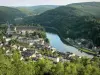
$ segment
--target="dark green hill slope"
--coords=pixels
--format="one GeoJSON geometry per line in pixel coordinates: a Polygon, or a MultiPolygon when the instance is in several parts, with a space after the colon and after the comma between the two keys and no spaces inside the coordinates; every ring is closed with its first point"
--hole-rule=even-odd
{"type": "Polygon", "coordinates": [[[44,26],[54,27],[54,28],[58,29],[62,36],[65,38],[69,37],[74,39],[78,38],[82,38],[89,39],[93,40],[93,41],[96,45],[100,45],[100,21],[99,19],[100,15],[99,11],[100,13],[100,5],[99,5],[100,3],[98,2],[99,3],[93,2],[88,3],[90,2],[86,3],[71,4],[66,6],[64,6],[58,7],[58,8],[47,11],[37,16],[33,17],[28,17],[24,19],[24,23],[28,24],[37,23],[38,23],[44,26]]]}
{"type": "Polygon", "coordinates": [[[100,2],[89,2],[85,3],[77,3],[68,5],[68,6],[73,7],[84,12],[86,12],[97,17],[100,17],[100,2]]]}
{"type": "Polygon", "coordinates": [[[17,18],[25,16],[25,14],[24,14],[20,11],[17,9],[9,7],[1,6],[0,7],[0,23],[6,23],[4,22],[9,21],[13,22],[15,18],[17,18]]]}

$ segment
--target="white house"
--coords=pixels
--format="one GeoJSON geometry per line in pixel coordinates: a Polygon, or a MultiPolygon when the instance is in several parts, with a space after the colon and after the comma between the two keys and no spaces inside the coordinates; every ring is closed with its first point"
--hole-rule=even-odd
{"type": "Polygon", "coordinates": [[[35,58],[36,56],[36,54],[32,54],[34,55],[30,56],[30,58],[33,57],[35,58]]]}
{"type": "Polygon", "coordinates": [[[75,56],[75,54],[73,53],[68,56],[71,57],[75,56]]]}
{"type": "Polygon", "coordinates": [[[1,47],[4,45],[1,43],[0,46],[1,47]]]}
{"type": "Polygon", "coordinates": [[[17,45],[13,45],[12,47],[13,49],[17,49],[17,45]]]}
{"type": "Polygon", "coordinates": [[[25,58],[21,57],[20,60],[23,60],[25,58]]]}
{"type": "Polygon", "coordinates": [[[59,58],[58,56],[56,61],[59,62],[60,59],[59,58]]]}
{"type": "Polygon", "coordinates": [[[6,39],[5,35],[4,37],[3,35],[3,39],[6,39]]]}
{"type": "Polygon", "coordinates": [[[7,38],[5,39],[7,43],[9,41],[12,39],[10,38],[7,38]]]}
{"type": "Polygon", "coordinates": [[[51,48],[53,54],[56,50],[56,48],[51,48]]]}
{"type": "Polygon", "coordinates": [[[31,46],[35,43],[29,43],[29,46],[31,46]]]}
{"type": "Polygon", "coordinates": [[[27,49],[28,48],[23,48],[23,51],[26,51],[27,49]]]}

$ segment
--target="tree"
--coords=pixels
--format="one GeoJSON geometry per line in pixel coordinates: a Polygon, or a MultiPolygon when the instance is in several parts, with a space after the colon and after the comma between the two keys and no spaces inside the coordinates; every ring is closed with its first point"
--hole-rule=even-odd
{"type": "Polygon", "coordinates": [[[45,38],[45,42],[49,43],[49,39],[47,38],[45,38]]]}
{"type": "Polygon", "coordinates": [[[52,66],[52,62],[46,59],[41,59],[37,61],[36,66],[38,70],[36,71],[37,73],[37,75],[43,75],[45,73],[49,73],[49,71],[50,71],[52,66]]]}
{"type": "Polygon", "coordinates": [[[52,72],[53,74],[51,75],[64,75],[64,67],[63,63],[60,62],[58,63],[52,67],[52,72]]]}

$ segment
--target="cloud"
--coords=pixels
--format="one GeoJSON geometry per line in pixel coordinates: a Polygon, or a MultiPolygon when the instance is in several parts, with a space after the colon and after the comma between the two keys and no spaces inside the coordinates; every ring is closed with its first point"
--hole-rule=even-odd
{"type": "Polygon", "coordinates": [[[0,5],[3,6],[28,6],[41,5],[66,5],[71,3],[84,2],[88,2],[93,1],[91,2],[96,1],[100,2],[100,0],[0,0],[0,5]]]}

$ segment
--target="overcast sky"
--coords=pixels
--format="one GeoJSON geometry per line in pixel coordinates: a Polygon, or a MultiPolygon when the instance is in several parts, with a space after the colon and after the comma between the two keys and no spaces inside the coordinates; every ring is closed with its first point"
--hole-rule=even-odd
{"type": "Polygon", "coordinates": [[[42,5],[66,5],[72,3],[84,2],[88,2],[92,1],[93,3],[93,1],[98,2],[100,2],[100,0],[0,0],[0,6],[29,6],[42,5]]]}

